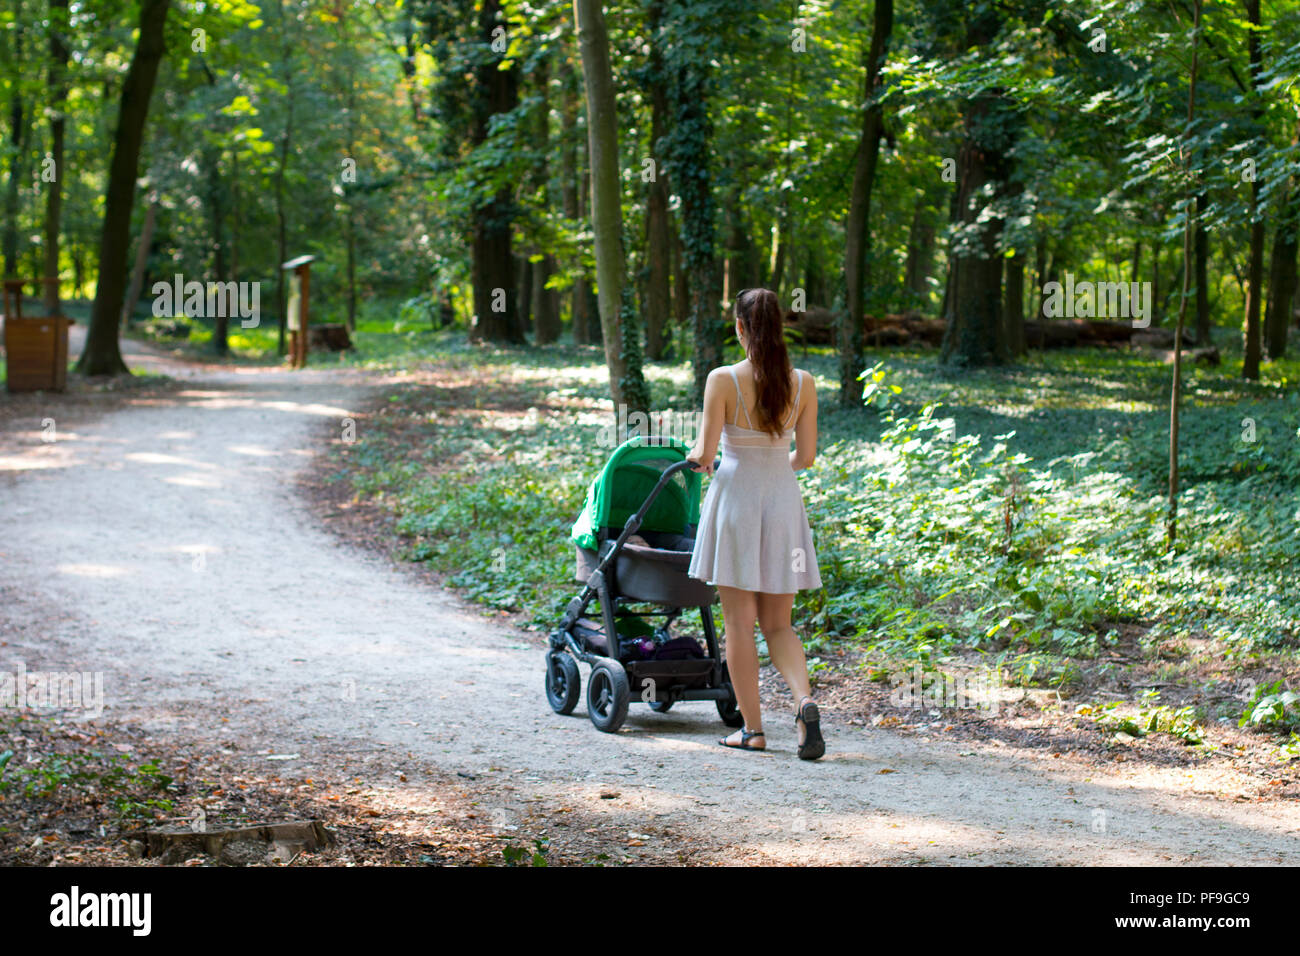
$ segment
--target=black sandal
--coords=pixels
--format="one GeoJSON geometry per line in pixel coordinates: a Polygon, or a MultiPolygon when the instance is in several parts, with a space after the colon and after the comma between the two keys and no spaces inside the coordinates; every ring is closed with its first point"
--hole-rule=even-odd
{"type": "Polygon", "coordinates": [[[740,731],[742,735],[741,742],[737,744],[728,742],[727,738],[720,738],[719,743],[731,749],[741,749],[757,751],[761,751],[765,750],[765,746],[761,747],[750,746],[748,742],[753,737],[766,736],[761,728],[754,731],[750,731],[746,728],[742,727],[740,731]]]}
{"type": "Polygon", "coordinates": [[[797,711],[795,720],[797,733],[799,720],[803,719],[805,730],[805,741],[798,746],[798,758],[806,760],[815,760],[823,756],[825,752],[825,744],[820,731],[819,722],[820,716],[818,708],[811,698],[803,698],[806,702],[801,705],[797,711]]]}

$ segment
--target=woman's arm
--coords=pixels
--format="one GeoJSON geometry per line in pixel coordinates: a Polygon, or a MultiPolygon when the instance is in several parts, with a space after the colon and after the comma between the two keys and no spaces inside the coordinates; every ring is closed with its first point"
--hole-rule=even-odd
{"type": "Polygon", "coordinates": [[[818,433],[817,428],[817,400],[815,379],[809,372],[809,385],[803,390],[808,396],[796,420],[795,435],[795,448],[790,454],[790,462],[793,469],[797,471],[811,466],[815,459],[818,433]]]}
{"type": "Polygon", "coordinates": [[[720,377],[726,372],[721,367],[711,371],[707,377],[703,402],[703,410],[700,427],[695,444],[686,459],[697,465],[696,470],[711,475],[726,414],[724,390],[720,383],[720,377]]]}

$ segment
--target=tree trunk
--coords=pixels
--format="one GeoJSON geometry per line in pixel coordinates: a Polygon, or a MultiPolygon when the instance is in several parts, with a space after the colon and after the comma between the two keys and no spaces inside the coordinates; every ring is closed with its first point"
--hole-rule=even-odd
{"type": "MultiPolygon", "coordinates": [[[[589,277],[584,275],[575,280],[574,306],[575,310],[575,342],[582,344],[603,344],[603,335],[599,317],[598,301],[589,277]],[[579,327],[582,334],[580,339],[577,334],[579,327]]],[[[584,147],[581,152],[583,169],[579,197],[579,219],[584,224],[590,221],[590,205],[591,187],[590,166],[587,160],[587,152],[584,147]]]]}
{"type": "MultiPolygon", "coordinates": [[[[348,188],[356,183],[342,184],[345,207],[346,280],[347,284],[346,326],[350,334],[355,332],[357,308],[356,249],[357,245],[354,191],[348,188]]],[[[346,155],[355,159],[356,115],[354,57],[349,54],[347,102],[348,109],[346,155]]],[[[341,34],[343,23],[341,18],[338,22],[341,34]]]]}
{"type": "MultiPolygon", "coordinates": [[[[1166,533],[1167,547],[1172,547],[1177,537],[1177,506],[1179,483],[1179,434],[1180,422],[1182,341],[1191,282],[1195,224],[1194,205],[1189,187],[1185,209],[1187,216],[1184,229],[1184,268],[1182,290],[1176,324],[1173,354],[1173,377],[1170,408],[1168,506],[1166,533]]],[[[1186,172],[1191,162],[1189,140],[1195,114],[1195,99],[1198,69],[1199,39],[1201,28],[1201,0],[1194,0],[1193,46],[1189,85],[1187,121],[1179,155],[1186,172]]]]}
{"type": "MultiPolygon", "coordinates": [[[[20,80],[13,84],[10,112],[10,144],[11,159],[5,199],[5,212],[3,236],[0,240],[3,250],[5,277],[17,277],[21,271],[19,263],[19,237],[20,187],[26,176],[27,141],[30,123],[22,96],[22,84],[20,80]]],[[[22,58],[25,29],[20,17],[13,30],[14,42],[13,76],[18,79],[22,74],[22,58]]]]}
{"type": "MultiPolygon", "coordinates": [[[[583,222],[582,205],[582,172],[579,162],[580,138],[577,132],[578,110],[577,80],[569,56],[564,56],[561,61],[560,78],[563,95],[561,146],[562,168],[565,172],[562,178],[562,201],[565,218],[573,225],[583,222]]],[[[571,332],[575,344],[584,344],[588,341],[585,309],[587,297],[579,276],[572,285],[570,294],[571,332]]]]}
{"type": "Polygon", "coordinates": [[[533,264],[531,289],[532,295],[531,311],[534,317],[535,341],[539,344],[553,343],[558,340],[561,330],[561,323],[558,298],[555,291],[547,288],[547,283],[558,267],[554,256],[548,254],[533,264]]]}
{"type": "Polygon", "coordinates": [[[290,62],[290,36],[285,27],[286,18],[284,0],[280,0],[279,8],[282,39],[281,64],[284,68],[285,101],[286,115],[284,129],[280,144],[279,159],[276,172],[275,203],[277,226],[276,292],[278,332],[277,345],[278,355],[286,355],[287,305],[286,283],[288,279],[280,266],[289,259],[287,248],[287,212],[285,200],[285,179],[289,158],[293,127],[293,115],[295,90],[290,62]]]}
{"type": "Polygon", "coordinates": [[[231,158],[231,227],[229,246],[231,280],[239,281],[239,260],[240,218],[240,194],[239,190],[240,176],[237,145],[232,145],[231,158]]]}
{"type": "Polygon", "coordinates": [[[515,265],[517,314],[516,321],[519,329],[526,334],[532,322],[531,308],[533,301],[532,291],[535,266],[527,255],[517,255],[513,257],[515,265]]]}
{"type": "MultiPolygon", "coordinates": [[[[1300,249],[1300,190],[1294,176],[1280,205],[1271,256],[1269,290],[1264,323],[1264,332],[1269,359],[1277,360],[1285,355],[1293,308],[1292,304],[1297,286],[1297,254],[1300,249]]],[[[1292,149],[1300,145],[1300,125],[1292,141],[1292,149]]]]}
{"type": "Polygon", "coordinates": [[[1162,324],[1163,316],[1163,305],[1160,294],[1162,288],[1160,267],[1161,261],[1161,247],[1158,241],[1152,247],[1152,315],[1150,319],[1150,325],[1154,327],[1162,324]]]}
{"type": "Polygon", "coordinates": [[[120,355],[118,327],[125,291],[126,261],[139,158],[151,96],[159,65],[165,50],[164,27],[171,0],[141,0],[139,36],[123,86],[107,188],[105,212],[99,251],[96,292],[85,347],[76,370],[87,375],[110,375],[129,372],[120,355]]]}
{"type": "MultiPolygon", "coordinates": [[[[997,248],[1003,222],[996,217],[983,221],[989,199],[984,196],[984,186],[992,184],[998,197],[1004,193],[1011,166],[1008,154],[1015,140],[1013,112],[1002,104],[1000,91],[993,89],[980,92],[964,108],[964,138],[958,154],[958,214],[961,225],[955,234],[949,262],[953,280],[947,308],[947,328],[941,350],[942,363],[966,367],[1004,363],[1008,356],[1002,321],[1002,260],[997,248]]],[[[974,13],[966,34],[966,49],[988,46],[999,30],[1001,14],[991,9],[974,13]]]]}
{"type": "Polygon", "coordinates": [[[688,276],[684,267],[684,255],[680,228],[671,230],[671,241],[670,250],[672,258],[671,263],[672,280],[673,312],[674,323],[678,329],[685,329],[690,321],[691,296],[688,276]]]}
{"type": "Polygon", "coordinates": [[[935,241],[935,231],[933,223],[929,221],[925,211],[926,199],[925,194],[920,194],[915,202],[912,220],[910,224],[907,245],[907,254],[904,271],[904,287],[917,296],[928,296],[929,289],[927,280],[935,241]]]}
{"type": "MultiPolygon", "coordinates": [[[[1000,364],[1006,360],[1007,352],[1002,323],[1001,259],[997,252],[997,241],[1001,226],[1000,219],[979,223],[981,209],[971,207],[971,202],[981,195],[986,184],[998,179],[1000,159],[968,138],[959,151],[960,217],[966,231],[978,230],[973,242],[974,252],[964,251],[955,244],[949,258],[952,280],[945,318],[948,324],[941,350],[942,363],[966,366],[1000,364]]],[[[985,103],[969,119],[975,123],[989,109],[985,103]]]]}
{"type": "MultiPolygon", "coordinates": [[[[219,149],[208,148],[205,152],[205,165],[207,173],[207,204],[209,212],[213,258],[212,263],[213,274],[217,282],[225,283],[228,279],[228,266],[225,235],[225,189],[221,178],[219,165],[221,154],[219,149]]],[[[216,314],[208,317],[213,321],[212,347],[216,355],[225,356],[229,354],[228,339],[228,329],[229,317],[225,314],[227,310],[223,307],[216,310],[216,314]]]]}
{"type": "MultiPolygon", "coordinates": [[[[473,293],[475,314],[470,339],[523,344],[523,337],[512,250],[512,223],[515,212],[512,189],[504,185],[487,201],[479,200],[471,211],[472,229],[471,249],[473,293]]],[[[493,53],[484,56],[474,71],[474,123],[472,142],[476,148],[487,142],[492,117],[514,110],[518,102],[517,68],[499,69],[504,54],[493,53]]],[[[501,0],[483,0],[478,19],[478,42],[489,49],[493,39],[493,31],[505,21],[501,0]]]]}
{"type": "Polygon", "coordinates": [[[1206,196],[1203,189],[1196,196],[1196,224],[1194,236],[1194,264],[1196,315],[1195,341],[1201,347],[1209,346],[1213,340],[1210,320],[1208,270],[1208,238],[1203,225],[1203,218],[1206,202],[1206,196]]]}
{"type": "MultiPolygon", "coordinates": [[[[1040,233],[1035,244],[1035,264],[1034,271],[1036,291],[1035,306],[1032,317],[1036,320],[1043,318],[1043,309],[1044,289],[1046,282],[1046,271],[1048,266],[1047,243],[1046,236],[1040,233]]],[[[1140,250],[1140,245],[1135,248],[1135,258],[1140,250]]]]}
{"type": "Polygon", "coordinates": [[[132,319],[142,291],[160,203],[158,197],[155,193],[150,195],[144,223],[138,243],[136,259],[122,313],[122,328],[126,328],[132,319]]]}
{"type": "Polygon", "coordinates": [[[72,253],[74,280],[74,298],[82,298],[85,281],[85,266],[84,259],[85,251],[83,246],[79,243],[74,242],[72,246],[72,253]]]}
{"type": "MultiPolygon", "coordinates": [[[[203,164],[206,174],[206,199],[210,222],[213,257],[213,274],[217,282],[223,283],[229,280],[225,231],[226,207],[226,191],[221,175],[220,166],[223,150],[220,146],[206,142],[202,150],[203,164]]],[[[212,346],[216,355],[225,357],[229,353],[228,342],[228,328],[229,318],[224,307],[220,307],[209,317],[213,322],[212,346]]],[[[200,56],[199,63],[210,87],[216,87],[216,76],[200,56]]]]}
{"type": "Polygon", "coordinates": [[[875,0],[872,36],[867,57],[863,99],[863,114],[845,236],[845,261],[846,307],[838,317],[837,340],[839,355],[839,400],[842,407],[859,405],[861,393],[857,380],[865,365],[863,341],[868,260],[870,207],[881,138],[883,134],[883,112],[880,104],[872,102],[878,91],[880,76],[893,24],[893,0],[875,0]]]}
{"type": "Polygon", "coordinates": [[[617,132],[618,123],[616,96],[610,65],[608,39],[601,0],[575,0],[574,12],[581,53],[587,108],[588,144],[592,182],[592,218],[597,269],[599,311],[615,415],[624,407],[627,413],[648,411],[648,396],[641,370],[640,343],[632,310],[624,307],[627,294],[624,270],[621,197],[617,132]]]}
{"type": "Polygon", "coordinates": [[[50,32],[49,40],[50,62],[48,78],[51,142],[50,154],[54,168],[54,181],[44,184],[47,191],[44,230],[44,277],[57,280],[44,285],[44,305],[46,314],[53,315],[61,314],[59,280],[60,270],[60,240],[64,169],[65,109],[67,97],[67,89],[64,78],[70,52],[63,38],[69,28],[68,19],[69,0],[49,0],[50,32]]]}
{"type": "MultiPolygon", "coordinates": [[[[533,323],[537,345],[558,341],[561,329],[558,295],[545,287],[556,270],[554,255],[546,254],[532,265],[531,288],[533,323]]],[[[549,210],[551,206],[548,196],[549,169],[547,158],[550,147],[549,63],[544,59],[538,67],[535,78],[540,94],[540,101],[535,116],[535,143],[541,156],[534,171],[534,183],[541,197],[542,207],[549,210]]]]}
{"type": "MultiPolygon", "coordinates": [[[[792,178],[793,148],[795,121],[795,96],[786,96],[785,101],[783,166],[780,187],[780,202],[772,232],[772,243],[767,282],[767,287],[774,291],[780,299],[788,261],[791,255],[792,229],[791,196],[794,190],[792,178]]],[[[799,89],[802,76],[803,56],[787,57],[787,82],[789,90],[799,89]]],[[[800,0],[790,0],[788,17],[790,22],[797,21],[799,14],[800,0]]]]}
{"type": "Polygon", "coordinates": [[[1296,194],[1292,191],[1288,196],[1274,237],[1270,267],[1269,294],[1264,323],[1268,357],[1273,360],[1282,358],[1286,353],[1293,300],[1297,286],[1297,253],[1300,248],[1300,234],[1297,229],[1296,194]]]}
{"type": "MultiPolygon", "coordinates": [[[[673,125],[668,137],[673,183],[680,198],[681,218],[682,270],[689,284],[693,344],[692,357],[693,372],[692,401],[697,405],[702,404],[704,388],[709,372],[720,365],[722,357],[721,275],[715,257],[714,203],[711,152],[712,129],[707,108],[709,91],[707,59],[696,56],[676,67],[672,80],[673,125]]],[[[690,31],[690,22],[674,23],[674,30],[690,31]]]]}
{"type": "Polygon", "coordinates": [[[649,359],[662,360],[666,344],[665,331],[669,326],[671,314],[669,196],[664,155],[660,144],[663,137],[669,108],[666,72],[661,45],[662,41],[664,0],[650,0],[647,9],[647,27],[650,43],[647,86],[651,110],[650,155],[653,163],[654,175],[648,186],[646,206],[646,251],[648,274],[645,290],[646,351],[649,359]]]}
{"type": "Polygon", "coordinates": [[[1023,256],[1017,255],[1005,261],[1004,327],[1008,351],[1011,356],[1021,356],[1027,353],[1024,310],[1024,283],[1025,261],[1023,256]]]}
{"type": "MultiPolygon", "coordinates": [[[[1261,327],[1260,322],[1263,288],[1265,226],[1260,213],[1260,197],[1262,186],[1258,175],[1251,184],[1249,258],[1243,337],[1243,361],[1242,378],[1249,380],[1258,380],[1260,373],[1261,349],[1261,327]]],[[[1248,35],[1248,48],[1252,91],[1255,102],[1251,109],[1252,118],[1258,128],[1262,126],[1263,112],[1261,105],[1262,61],[1258,30],[1252,28],[1248,35]]],[[[1260,0],[1243,0],[1248,19],[1253,27],[1260,27],[1260,0]]]]}

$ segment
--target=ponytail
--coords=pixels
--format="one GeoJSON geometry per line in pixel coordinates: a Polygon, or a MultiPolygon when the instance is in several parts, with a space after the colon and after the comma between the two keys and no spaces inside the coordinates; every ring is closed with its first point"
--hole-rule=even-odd
{"type": "Polygon", "coordinates": [[[792,396],[790,377],[791,368],[783,333],[783,314],[775,292],[765,289],[747,289],[741,291],[736,301],[736,313],[745,332],[747,356],[751,363],[757,395],[756,403],[762,430],[779,438],[792,396]]]}

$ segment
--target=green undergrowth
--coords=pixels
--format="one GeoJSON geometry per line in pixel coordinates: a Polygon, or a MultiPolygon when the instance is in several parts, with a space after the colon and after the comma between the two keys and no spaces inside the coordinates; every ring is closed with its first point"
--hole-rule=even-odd
{"type": "MultiPolygon", "coordinates": [[[[929,352],[895,350],[881,355],[868,407],[837,408],[835,357],[822,349],[793,355],[819,378],[821,408],[819,460],[800,476],[825,588],[800,594],[795,612],[811,654],[839,641],[896,660],[936,660],[955,654],[981,654],[1012,683],[1067,688],[1079,680],[1078,661],[1095,661],[1136,630],[1144,647],[1202,637],[1218,642],[1229,661],[1292,652],[1300,641],[1300,592],[1290,582],[1300,558],[1300,400],[1293,386],[1300,373],[1295,363],[1270,363],[1261,383],[1243,383],[1232,376],[1233,349],[1225,345],[1225,369],[1188,368],[1185,380],[1178,541],[1165,549],[1169,367],[1129,352],[1086,350],[1038,353],[1013,368],[948,375],[929,352]]],[[[567,538],[589,482],[610,452],[597,441],[609,408],[601,350],[560,345],[522,350],[467,346],[459,335],[411,329],[396,334],[361,328],[357,353],[341,361],[365,366],[465,371],[476,382],[474,398],[434,387],[396,386],[341,469],[360,495],[385,502],[396,514],[410,557],[444,571],[467,597],[520,614],[536,629],[549,629],[572,594],[573,550],[567,538]]],[[[650,364],[653,409],[688,411],[689,366],[650,364]]]]}
{"type": "MultiPolygon", "coordinates": [[[[34,752],[16,752],[12,749],[0,749],[0,797],[11,795],[55,803],[70,795],[89,798],[110,808],[116,823],[125,825],[171,812],[174,807],[172,780],[155,761],[133,762],[125,755],[92,748],[62,752],[51,749],[39,749],[34,752]]],[[[20,735],[23,721],[35,718],[0,713],[0,725],[8,732],[20,735]]]]}

